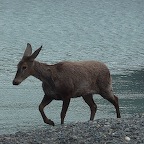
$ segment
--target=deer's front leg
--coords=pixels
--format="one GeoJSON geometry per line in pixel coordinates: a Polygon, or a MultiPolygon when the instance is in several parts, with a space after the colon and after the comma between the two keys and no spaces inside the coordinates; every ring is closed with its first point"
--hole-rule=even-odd
{"type": "Polygon", "coordinates": [[[64,124],[64,119],[66,115],[67,110],[70,102],[70,99],[68,98],[66,99],[64,99],[63,102],[61,114],[61,124],[64,124]]]}
{"type": "Polygon", "coordinates": [[[43,121],[47,124],[54,126],[54,122],[47,118],[44,112],[44,107],[50,103],[53,99],[46,95],[44,95],[44,97],[42,101],[39,106],[39,110],[43,119],[43,121]]]}

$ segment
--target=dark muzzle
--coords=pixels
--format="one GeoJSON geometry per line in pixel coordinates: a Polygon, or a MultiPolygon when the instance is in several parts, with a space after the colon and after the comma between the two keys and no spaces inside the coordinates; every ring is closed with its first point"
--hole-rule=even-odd
{"type": "Polygon", "coordinates": [[[13,85],[19,85],[19,82],[14,80],[13,79],[13,83],[12,81],[13,85]]]}

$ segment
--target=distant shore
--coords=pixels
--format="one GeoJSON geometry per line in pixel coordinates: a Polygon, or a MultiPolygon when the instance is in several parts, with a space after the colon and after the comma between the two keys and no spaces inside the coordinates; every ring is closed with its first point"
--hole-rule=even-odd
{"type": "Polygon", "coordinates": [[[30,130],[32,131],[22,132],[20,131],[14,134],[8,134],[0,135],[0,144],[21,144],[21,143],[25,144],[29,143],[34,144],[48,144],[46,143],[55,144],[93,144],[91,143],[100,144],[116,144],[117,142],[120,144],[128,143],[137,144],[143,144],[144,142],[144,114],[137,114],[130,118],[112,119],[99,119],[92,122],[91,121],[87,122],[79,122],[75,123],[67,124],[51,127],[45,127],[45,128],[30,130]]]}

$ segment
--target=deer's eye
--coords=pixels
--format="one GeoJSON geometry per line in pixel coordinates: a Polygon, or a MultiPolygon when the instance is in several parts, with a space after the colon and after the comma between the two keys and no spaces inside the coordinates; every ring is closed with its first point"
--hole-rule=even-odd
{"type": "Polygon", "coordinates": [[[27,68],[28,67],[24,66],[23,65],[22,70],[26,70],[27,68]]]}

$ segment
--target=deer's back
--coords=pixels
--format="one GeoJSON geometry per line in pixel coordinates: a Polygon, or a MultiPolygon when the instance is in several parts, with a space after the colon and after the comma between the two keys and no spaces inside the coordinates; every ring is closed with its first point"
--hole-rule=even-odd
{"type": "Polygon", "coordinates": [[[57,72],[59,76],[69,77],[74,78],[79,77],[80,79],[87,78],[93,78],[101,75],[105,75],[105,74],[109,73],[109,71],[107,67],[104,63],[96,61],[81,61],[79,62],[61,62],[57,64],[57,72]]]}

